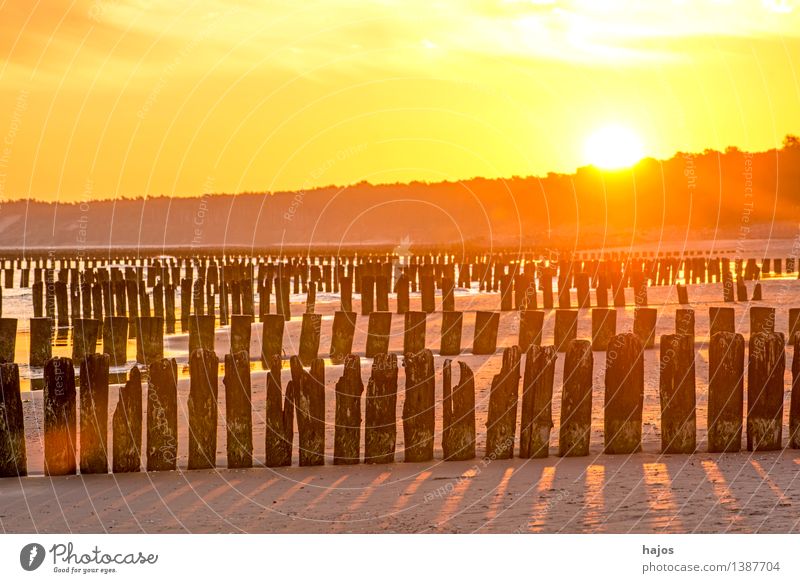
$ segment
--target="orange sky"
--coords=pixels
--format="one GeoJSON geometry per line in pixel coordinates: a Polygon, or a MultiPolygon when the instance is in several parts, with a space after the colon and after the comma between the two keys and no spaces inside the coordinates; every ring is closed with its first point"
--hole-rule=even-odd
{"type": "Polygon", "coordinates": [[[761,150],[779,145],[786,133],[800,133],[800,0],[605,0],[341,1],[77,0],[0,0],[0,201],[25,197],[67,201],[141,195],[171,195],[309,188],[317,185],[543,174],[551,170],[568,172],[585,163],[584,142],[596,128],[617,123],[636,130],[648,156],[669,157],[676,151],[734,146],[761,150]]]}

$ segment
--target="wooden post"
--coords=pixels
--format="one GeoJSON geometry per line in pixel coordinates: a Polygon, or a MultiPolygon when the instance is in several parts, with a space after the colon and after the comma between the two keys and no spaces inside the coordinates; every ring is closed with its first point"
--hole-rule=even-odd
{"type": "Polygon", "coordinates": [[[734,308],[727,308],[709,307],[709,318],[710,326],[709,339],[717,332],[726,332],[735,333],[735,312],[734,308]]]}
{"type": "Polygon", "coordinates": [[[305,366],[309,366],[318,356],[321,332],[321,326],[322,316],[319,314],[313,314],[305,313],[303,315],[301,331],[299,342],[299,356],[301,363],[305,366]]]}
{"type": "Polygon", "coordinates": [[[521,310],[519,313],[520,323],[519,327],[518,344],[521,351],[526,352],[531,345],[541,345],[545,311],[537,310],[521,310]]]}
{"type": "Polygon", "coordinates": [[[604,424],[605,442],[605,454],[628,454],[637,452],[641,449],[642,416],[644,389],[643,349],[641,342],[637,336],[631,333],[624,333],[614,337],[609,343],[606,356],[604,424]]]}
{"type": "Polygon", "coordinates": [[[520,374],[520,350],[516,345],[503,350],[502,366],[500,372],[493,377],[490,391],[487,422],[486,453],[485,457],[492,460],[497,459],[509,459],[513,457],[516,428],[516,421],[520,374]]]}
{"type": "Polygon", "coordinates": [[[476,432],[475,421],[475,398],[474,375],[466,363],[459,361],[460,372],[459,383],[451,390],[452,383],[451,360],[445,359],[443,373],[443,425],[442,446],[444,459],[448,461],[469,460],[475,457],[476,432]]]}
{"type": "Polygon", "coordinates": [[[175,312],[175,290],[173,284],[167,284],[164,289],[164,305],[165,313],[166,333],[170,334],[175,332],[176,317],[175,312]]]}
{"type": "Polygon", "coordinates": [[[16,363],[0,363],[0,477],[22,477],[27,475],[27,464],[23,408],[20,390],[19,369],[16,363]]]}
{"type": "Polygon", "coordinates": [[[748,302],[748,297],[746,285],[741,277],[737,276],[736,283],[736,297],[737,301],[744,302],[748,302]]]}
{"type": "Polygon", "coordinates": [[[478,355],[486,355],[495,354],[497,347],[497,338],[500,316],[499,312],[493,312],[477,311],[476,315],[472,353],[478,355]]]}
{"type": "Polygon", "coordinates": [[[76,391],[73,361],[67,358],[55,357],[47,361],[44,368],[44,392],[43,396],[44,416],[44,471],[46,476],[68,475],[75,474],[77,469],[76,458],[77,435],[76,428],[76,391]]]}
{"type": "Polygon", "coordinates": [[[747,451],[768,451],[782,449],[782,429],[784,388],[783,383],[785,367],[785,342],[782,334],[772,332],[763,331],[751,334],[749,342],[749,355],[747,381],[747,451]]]}
{"type": "Polygon", "coordinates": [[[103,352],[111,356],[110,366],[115,367],[123,366],[127,363],[128,318],[124,316],[107,316],[103,322],[103,352]]]}
{"type": "Polygon", "coordinates": [[[395,285],[395,289],[397,304],[397,313],[401,314],[409,311],[410,307],[409,281],[407,276],[404,273],[399,276],[395,285]]]}
{"type": "Polygon", "coordinates": [[[762,301],[763,297],[762,296],[762,287],[760,282],[756,282],[753,289],[752,300],[753,301],[762,301]]]}
{"type": "Polygon", "coordinates": [[[553,300],[552,277],[551,269],[547,268],[542,273],[540,280],[540,284],[542,288],[543,295],[542,297],[544,309],[548,310],[553,309],[553,300]]]}
{"type": "Polygon", "coordinates": [[[709,350],[708,429],[708,451],[713,453],[718,452],[740,452],[741,444],[744,388],[744,340],[741,334],[726,332],[717,332],[711,338],[709,350]]]}
{"type": "Polygon", "coordinates": [[[695,317],[693,309],[677,309],[675,315],[675,333],[690,336],[694,342],[695,332],[695,317]]]}
{"type": "Polygon", "coordinates": [[[177,364],[175,359],[163,359],[150,364],[147,397],[146,431],[147,441],[146,445],[147,459],[146,465],[147,471],[167,471],[176,469],[177,455],[177,364]]]}
{"type": "Polygon", "coordinates": [[[370,378],[367,385],[365,409],[365,455],[364,462],[370,464],[392,463],[394,461],[396,441],[396,412],[398,369],[397,356],[393,354],[376,354],[373,361],[370,378]]]}
{"type": "Polygon", "coordinates": [[[267,375],[266,415],[265,420],[266,429],[265,446],[266,450],[265,465],[269,467],[277,467],[290,466],[292,459],[293,429],[294,407],[292,386],[287,387],[285,394],[281,388],[281,359],[279,355],[272,355],[269,360],[269,371],[267,375]]]}
{"type": "MultiPolygon", "coordinates": [[[[15,362],[15,352],[16,342],[17,322],[17,318],[0,318],[0,363],[11,363],[15,362]]],[[[95,332],[95,341],[96,339],[96,330],[95,332]]]]}
{"type": "Polygon", "coordinates": [[[770,307],[758,307],[754,306],[749,308],[750,324],[750,336],[763,332],[773,333],[775,330],[775,309],[770,307]]]}
{"type": "Polygon", "coordinates": [[[334,465],[358,464],[360,460],[360,454],[361,396],[364,390],[364,386],[361,377],[360,357],[351,354],[345,358],[343,375],[335,386],[336,403],[335,410],[334,465]]]}
{"type": "Polygon", "coordinates": [[[190,389],[187,407],[189,422],[189,438],[188,469],[213,469],[216,464],[217,423],[218,415],[218,376],[219,360],[214,352],[204,349],[197,349],[190,354],[189,360],[190,382],[190,389]]]}
{"type": "Polygon", "coordinates": [[[249,314],[235,315],[231,316],[230,337],[230,346],[231,354],[237,354],[243,351],[249,356],[251,340],[251,326],[253,322],[254,316],[249,314]]]}
{"type": "Polygon", "coordinates": [[[443,312],[451,312],[455,310],[454,294],[455,284],[453,279],[448,277],[442,278],[442,308],[443,312]]]}
{"type": "Polygon", "coordinates": [[[308,288],[306,300],[306,308],[305,312],[313,314],[315,312],[316,304],[316,284],[312,282],[312,283],[308,285],[308,288]]]}
{"type": "Polygon", "coordinates": [[[389,344],[391,328],[391,320],[392,316],[391,312],[374,312],[369,315],[367,340],[366,347],[366,357],[371,358],[378,354],[387,354],[389,351],[389,344]]]}
{"type": "Polygon", "coordinates": [[[243,350],[225,356],[223,385],[225,386],[227,467],[230,469],[251,468],[253,455],[251,388],[249,358],[249,353],[243,350]]]}
{"type": "Polygon", "coordinates": [[[634,313],[633,333],[638,337],[640,342],[645,349],[654,347],[655,343],[655,331],[658,313],[656,308],[635,308],[634,313]]]}
{"type": "Polygon", "coordinates": [[[662,453],[693,453],[696,448],[695,361],[694,342],[692,337],[681,334],[662,335],[660,345],[659,390],[661,410],[661,433],[662,453]]]}
{"type": "Polygon", "coordinates": [[[460,354],[461,350],[461,342],[463,315],[461,312],[449,311],[442,312],[442,323],[440,349],[440,356],[452,356],[460,354]]]}
{"type": "Polygon", "coordinates": [[[792,342],[795,334],[800,332],[800,308],[790,308],[788,313],[789,317],[789,326],[788,331],[787,342],[792,342]]]}
{"type": "Polygon", "coordinates": [[[350,354],[352,350],[356,321],[356,312],[349,312],[337,311],[334,315],[331,340],[330,357],[332,364],[340,364],[344,362],[346,356],[350,354]]]}
{"type": "Polygon", "coordinates": [[[199,349],[201,349],[213,352],[215,348],[215,332],[214,328],[215,320],[214,316],[193,314],[189,318],[189,351],[190,355],[199,349]]]}
{"type": "Polygon", "coordinates": [[[137,363],[146,365],[152,362],[159,361],[164,357],[163,342],[164,330],[163,319],[155,317],[139,317],[136,321],[136,326],[138,329],[136,336],[136,359],[137,363]]]}
{"type": "Polygon", "coordinates": [[[352,277],[341,277],[341,290],[340,294],[341,300],[341,311],[348,312],[352,312],[352,277]]]}
{"type": "Polygon", "coordinates": [[[389,311],[389,282],[387,276],[377,276],[375,279],[376,305],[377,311],[389,311]]]}
{"type": "Polygon", "coordinates": [[[588,340],[574,340],[569,345],[566,352],[564,363],[563,386],[559,439],[559,455],[565,457],[589,455],[589,450],[591,429],[593,356],[591,344],[588,340]]]}
{"type": "Polygon", "coordinates": [[[689,304],[688,293],[687,287],[684,285],[678,284],[676,285],[679,304],[684,305],[689,304]]]}
{"type": "Polygon", "coordinates": [[[407,353],[404,358],[404,366],[406,370],[406,394],[402,413],[405,448],[404,457],[404,462],[421,462],[430,461],[433,457],[433,446],[435,430],[435,392],[434,359],[431,351],[426,349],[415,354],[407,353]]]}
{"type": "Polygon", "coordinates": [[[99,473],[108,473],[107,443],[108,425],[109,359],[108,354],[87,354],[80,365],[80,470],[82,474],[99,473]]]}
{"type": "Polygon", "coordinates": [[[69,324],[68,299],[66,283],[60,281],[54,282],[57,308],[57,323],[58,327],[67,327],[69,324]]]}
{"type": "Polygon", "coordinates": [[[590,286],[589,275],[583,271],[575,275],[575,283],[576,287],[578,308],[583,309],[587,309],[591,307],[590,294],[590,286]]]}
{"type": "Polygon", "coordinates": [[[435,282],[433,276],[428,275],[424,275],[420,277],[421,293],[421,303],[422,311],[426,313],[431,313],[435,312],[435,282]]]}
{"type": "Polygon", "coordinates": [[[553,426],[552,409],[553,382],[557,356],[554,346],[532,346],[527,350],[523,384],[523,390],[520,435],[520,450],[519,457],[524,458],[543,458],[549,455],[550,432],[553,426]]]}
{"type": "Polygon", "coordinates": [[[325,393],[324,360],[315,358],[311,364],[310,373],[305,371],[299,358],[293,355],[290,360],[290,364],[292,377],[290,389],[292,393],[297,419],[299,442],[299,466],[315,466],[324,464],[325,437],[325,393]]]}
{"type": "Polygon", "coordinates": [[[596,351],[605,351],[610,341],[616,334],[616,310],[609,308],[594,308],[592,311],[592,349],[596,351]]]}
{"type": "Polygon", "coordinates": [[[113,446],[112,469],[113,473],[139,472],[141,467],[142,431],[142,393],[141,374],[138,368],[134,366],[130,371],[130,376],[125,385],[119,389],[119,399],[112,418],[113,436],[113,446]]]}
{"type": "Polygon", "coordinates": [[[554,345],[558,353],[567,351],[569,343],[577,338],[578,311],[570,310],[557,309],[555,313],[554,334],[554,345]]]}
{"type": "Polygon", "coordinates": [[[426,325],[426,312],[408,311],[405,315],[404,340],[404,353],[410,353],[415,354],[425,349],[426,325]]]}
{"type": "Polygon", "coordinates": [[[364,275],[361,279],[361,311],[362,315],[370,315],[374,310],[374,296],[375,278],[370,275],[364,275]]]}
{"type": "MultiPolygon", "coordinates": [[[[789,426],[789,446],[793,449],[800,449],[800,333],[794,333],[790,340],[793,348],[792,371],[792,379],[790,405],[789,426]]],[[[788,269],[788,259],[787,261],[787,271],[788,269]]]]}
{"type": "Polygon", "coordinates": [[[40,318],[30,318],[30,340],[29,361],[30,367],[44,367],[46,363],[52,356],[52,319],[45,317],[40,318]]]}
{"type": "MultiPolygon", "coordinates": [[[[277,357],[279,361],[282,358],[283,350],[282,346],[285,322],[283,316],[279,314],[266,314],[261,316],[263,324],[262,329],[262,345],[261,354],[262,366],[266,369],[272,366],[272,361],[273,357],[277,357]]],[[[280,388],[280,381],[278,378],[278,385],[280,388]]]]}

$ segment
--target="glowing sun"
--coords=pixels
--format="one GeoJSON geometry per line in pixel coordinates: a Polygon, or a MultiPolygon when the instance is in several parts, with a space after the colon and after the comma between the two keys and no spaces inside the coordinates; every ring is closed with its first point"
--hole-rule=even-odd
{"type": "Polygon", "coordinates": [[[590,164],[603,169],[619,169],[632,166],[644,156],[642,143],[636,133],[627,127],[615,125],[610,125],[599,129],[587,138],[584,146],[585,158],[590,164]]]}

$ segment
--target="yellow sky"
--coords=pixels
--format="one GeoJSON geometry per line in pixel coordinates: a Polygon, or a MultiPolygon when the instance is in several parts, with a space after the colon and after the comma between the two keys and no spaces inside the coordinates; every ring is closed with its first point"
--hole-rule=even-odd
{"type": "Polygon", "coordinates": [[[648,156],[669,157],[676,151],[734,146],[763,150],[780,144],[785,133],[800,133],[800,0],[594,0],[580,1],[488,0],[308,1],[0,0],[0,201],[25,197],[67,201],[96,198],[298,189],[319,185],[541,174],[584,166],[584,142],[596,128],[616,123],[636,130],[648,156]]]}

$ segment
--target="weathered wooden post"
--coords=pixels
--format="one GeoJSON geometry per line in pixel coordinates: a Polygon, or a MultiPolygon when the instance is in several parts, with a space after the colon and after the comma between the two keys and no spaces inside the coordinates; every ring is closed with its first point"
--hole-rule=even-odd
{"type": "Polygon", "coordinates": [[[325,394],[324,361],[320,359],[314,359],[310,368],[310,373],[305,371],[300,360],[297,356],[291,356],[290,363],[292,378],[286,392],[291,392],[293,399],[297,419],[299,442],[299,466],[315,466],[324,464],[325,437],[325,394]]]}
{"type": "MultiPolygon", "coordinates": [[[[11,363],[15,362],[16,333],[17,333],[17,318],[0,318],[0,363],[11,363]]],[[[96,340],[96,331],[95,338],[96,340]]]]}
{"type": "Polygon", "coordinates": [[[785,359],[784,339],[782,334],[766,331],[751,334],[749,342],[749,355],[747,381],[747,451],[768,451],[782,449],[782,431],[785,359]]]}
{"type": "Polygon", "coordinates": [[[76,392],[73,360],[66,358],[56,357],[48,360],[44,368],[44,392],[43,396],[44,416],[44,474],[48,476],[75,474],[77,469],[76,459],[77,439],[76,392]]]}
{"type": "Polygon", "coordinates": [[[189,436],[188,469],[210,469],[216,466],[217,423],[218,415],[218,378],[219,360],[214,352],[202,348],[194,351],[189,355],[190,389],[187,406],[189,422],[189,436]]]}
{"type": "Polygon", "coordinates": [[[103,322],[103,352],[110,355],[110,366],[115,367],[125,366],[127,360],[128,318],[123,316],[107,316],[103,322]]]}
{"type": "Polygon", "coordinates": [[[632,275],[632,285],[634,289],[634,302],[635,306],[644,307],[648,306],[648,298],[647,287],[648,281],[644,274],[637,272],[632,275]]]}
{"type": "Polygon", "coordinates": [[[339,364],[343,363],[346,356],[352,352],[353,340],[356,322],[356,312],[349,312],[337,311],[334,315],[331,340],[330,357],[332,364],[339,364]]]}
{"type": "Polygon", "coordinates": [[[775,309],[770,307],[759,307],[753,306],[749,308],[750,324],[750,337],[761,332],[767,332],[771,333],[775,331],[775,309]]]}
{"type": "Polygon", "coordinates": [[[397,356],[393,354],[377,354],[374,358],[371,371],[371,375],[367,385],[365,409],[365,455],[364,462],[370,464],[392,463],[394,461],[396,441],[396,412],[398,369],[397,356]]]}
{"type": "Polygon", "coordinates": [[[642,417],[644,386],[643,348],[638,337],[631,333],[624,333],[614,337],[609,343],[606,356],[604,424],[605,442],[605,454],[628,454],[637,452],[641,449],[642,417]]]}
{"type": "Polygon", "coordinates": [[[433,449],[435,429],[435,378],[433,354],[430,350],[426,349],[415,354],[407,353],[404,358],[404,366],[406,370],[406,381],[405,400],[402,414],[405,449],[404,456],[404,462],[419,462],[430,461],[433,457],[433,449]]]}
{"type": "MultiPolygon", "coordinates": [[[[789,426],[789,447],[796,449],[800,449],[800,333],[794,333],[791,337],[790,342],[793,348],[792,369],[792,379],[790,405],[789,426]]],[[[787,270],[789,269],[787,259],[787,270]]]]}
{"type": "Polygon", "coordinates": [[[251,385],[248,352],[242,350],[225,356],[223,383],[225,387],[227,468],[231,469],[246,468],[252,467],[253,450],[252,425],[251,385]]]}
{"type": "Polygon", "coordinates": [[[68,309],[68,296],[66,283],[60,281],[54,282],[57,308],[57,323],[58,327],[65,327],[69,326],[70,316],[68,309]]]}
{"type": "Polygon", "coordinates": [[[34,317],[39,318],[44,316],[44,283],[41,281],[36,281],[32,287],[32,300],[34,317]]]}
{"type": "Polygon", "coordinates": [[[658,313],[657,308],[635,308],[634,313],[633,333],[638,337],[641,343],[644,348],[652,348],[655,344],[655,332],[658,313]]]}
{"type": "Polygon", "coordinates": [[[293,385],[288,386],[284,394],[281,387],[281,359],[279,355],[269,357],[269,371],[267,375],[266,413],[265,420],[266,429],[265,444],[266,453],[265,462],[266,467],[277,467],[290,466],[292,459],[294,404],[293,385]]]}
{"type": "Polygon", "coordinates": [[[113,473],[136,472],[140,471],[141,465],[142,435],[142,393],[141,374],[138,368],[134,366],[130,371],[130,376],[125,385],[119,389],[119,399],[112,418],[113,438],[113,446],[112,469],[113,473]]]}
{"type": "Polygon", "coordinates": [[[442,308],[443,312],[451,312],[455,310],[455,303],[454,298],[455,284],[453,279],[448,277],[442,278],[442,308]]]}
{"type": "Polygon", "coordinates": [[[395,285],[395,289],[397,304],[397,313],[402,314],[410,310],[410,304],[409,281],[407,276],[403,273],[398,278],[395,285]]]}
{"type": "Polygon", "coordinates": [[[499,312],[493,312],[477,311],[476,315],[472,353],[478,355],[484,355],[495,354],[497,347],[497,338],[500,316],[499,312]]]}
{"type": "Polygon", "coordinates": [[[147,395],[146,430],[146,448],[147,456],[146,467],[147,471],[167,471],[176,469],[177,457],[177,364],[175,359],[164,359],[150,364],[147,395]]]}
{"type": "Polygon", "coordinates": [[[387,354],[389,351],[389,343],[390,337],[392,312],[374,312],[369,315],[367,340],[366,345],[366,358],[372,358],[378,354],[387,354]]]}
{"type": "Polygon", "coordinates": [[[708,452],[739,452],[741,447],[744,388],[744,340],[741,334],[726,332],[717,332],[711,338],[709,350],[708,429],[708,452]]]}
{"type": "Polygon", "coordinates": [[[335,411],[334,465],[356,464],[360,463],[360,452],[361,398],[364,388],[361,378],[361,369],[359,356],[349,355],[345,358],[343,375],[336,384],[335,389],[336,400],[335,411]]]}
{"type": "Polygon", "coordinates": [[[616,310],[609,308],[594,308],[592,311],[592,349],[596,351],[605,351],[610,341],[616,334],[616,310]]]}
{"type": "Polygon", "coordinates": [[[431,313],[435,312],[435,281],[432,275],[424,275],[420,277],[421,297],[421,307],[423,312],[427,313],[431,313]]]}
{"type": "Polygon", "coordinates": [[[108,458],[107,454],[109,371],[109,356],[105,354],[86,354],[80,365],[80,470],[82,474],[99,473],[108,473],[108,458]]]}
{"type": "Polygon", "coordinates": [[[520,350],[516,345],[503,350],[502,366],[500,372],[493,377],[490,391],[487,422],[486,458],[491,460],[498,459],[509,459],[513,457],[516,428],[516,421],[520,374],[520,350]]]}
{"type": "MultiPolygon", "coordinates": [[[[272,358],[277,356],[280,362],[284,351],[282,347],[285,322],[283,316],[279,314],[266,314],[261,316],[263,324],[262,331],[262,347],[261,354],[262,366],[266,369],[272,366],[272,358]]],[[[278,387],[280,387],[280,380],[278,379],[278,387]]]]}
{"type": "Polygon", "coordinates": [[[129,338],[136,338],[138,330],[136,323],[139,316],[138,303],[139,289],[138,282],[134,280],[126,280],[125,282],[126,286],[129,320],[133,325],[129,326],[128,332],[129,334],[129,338]]]}
{"type": "Polygon", "coordinates": [[[687,285],[676,284],[678,298],[679,304],[684,305],[690,304],[689,303],[687,285]]]}
{"type": "Polygon", "coordinates": [[[116,281],[112,281],[114,300],[116,311],[116,315],[120,317],[127,316],[127,304],[126,297],[127,285],[125,280],[118,280],[116,281]]]}
{"type": "Polygon", "coordinates": [[[661,410],[661,433],[662,453],[693,453],[696,448],[696,420],[694,342],[692,337],[681,334],[661,335],[660,352],[660,365],[659,390],[661,410]]]}
{"type": "Polygon", "coordinates": [[[417,311],[409,311],[405,313],[404,338],[404,347],[403,352],[415,354],[425,349],[426,325],[426,313],[417,311]]]}
{"type": "Polygon", "coordinates": [[[569,345],[566,352],[564,364],[563,387],[559,436],[559,455],[564,457],[579,456],[585,456],[589,454],[591,426],[593,358],[591,343],[587,340],[574,340],[569,345]]]}
{"type": "Polygon", "coordinates": [[[181,331],[186,333],[189,329],[189,319],[191,310],[192,290],[192,283],[191,279],[185,278],[180,281],[181,295],[180,299],[181,301],[181,331]]]}
{"type": "Polygon", "coordinates": [[[164,289],[164,307],[165,315],[166,333],[171,334],[175,332],[176,317],[175,312],[175,287],[171,284],[167,284],[164,289]]]}
{"type": "Polygon", "coordinates": [[[231,354],[237,354],[243,351],[247,353],[249,358],[251,339],[251,326],[253,322],[254,316],[249,314],[233,315],[231,319],[230,334],[230,346],[231,354]]]}
{"type": "Polygon", "coordinates": [[[389,281],[387,277],[382,275],[380,275],[375,278],[375,283],[376,305],[377,311],[389,311],[389,281]]]}
{"type": "Polygon", "coordinates": [[[440,356],[452,356],[460,354],[461,350],[461,341],[463,317],[463,312],[448,311],[442,312],[442,325],[440,343],[440,356]]]}
{"type": "Polygon", "coordinates": [[[30,318],[30,338],[29,365],[32,367],[44,367],[46,363],[52,357],[52,343],[53,323],[51,319],[46,317],[40,318],[30,318]]]}
{"type": "Polygon", "coordinates": [[[675,333],[690,336],[694,343],[695,331],[695,317],[693,309],[677,309],[675,315],[675,333]]]}
{"type": "Polygon", "coordinates": [[[748,302],[748,297],[747,288],[745,283],[743,279],[739,276],[737,276],[736,281],[736,297],[737,301],[744,302],[748,302]]]}
{"type": "Polygon", "coordinates": [[[306,299],[306,308],[305,312],[313,314],[316,308],[316,285],[312,282],[308,287],[306,299]]]}
{"type": "Polygon", "coordinates": [[[545,311],[537,310],[521,310],[519,313],[520,322],[519,326],[518,343],[520,350],[526,352],[531,345],[541,345],[545,311]]]}
{"type": "Polygon", "coordinates": [[[727,308],[709,307],[709,321],[710,325],[709,330],[709,339],[717,332],[735,332],[735,312],[734,308],[727,308]]]}
{"type": "Polygon", "coordinates": [[[341,277],[341,290],[340,294],[341,302],[341,311],[348,312],[352,312],[352,295],[353,291],[352,286],[352,277],[341,277]]]}
{"type": "Polygon", "coordinates": [[[552,409],[553,382],[557,355],[554,347],[530,346],[526,354],[526,359],[523,383],[523,388],[520,435],[520,450],[519,457],[524,458],[543,458],[548,456],[549,452],[550,433],[553,426],[552,409]]]}
{"type": "Polygon", "coordinates": [[[567,350],[569,343],[577,338],[578,311],[574,310],[569,310],[557,309],[555,313],[554,334],[554,345],[557,352],[564,352],[567,350]]]}
{"type": "Polygon", "coordinates": [[[370,315],[374,310],[374,296],[375,278],[371,275],[364,275],[361,279],[361,311],[362,315],[370,315]]]}
{"type": "Polygon", "coordinates": [[[14,363],[0,363],[0,477],[21,477],[27,475],[27,463],[23,408],[20,390],[19,367],[14,363]]]}
{"type": "Polygon", "coordinates": [[[551,269],[547,268],[542,271],[540,278],[540,283],[542,290],[543,307],[547,310],[553,309],[553,300],[552,277],[551,269]]]}
{"type": "Polygon", "coordinates": [[[314,314],[304,313],[303,317],[298,351],[300,360],[304,366],[309,366],[318,356],[321,332],[322,315],[318,314],[314,314]]]}
{"type": "Polygon", "coordinates": [[[753,289],[752,300],[753,301],[762,301],[763,297],[762,296],[762,287],[760,282],[756,282],[753,289]]]}
{"type": "Polygon", "coordinates": [[[575,275],[575,283],[576,287],[578,308],[583,309],[587,309],[591,307],[590,294],[590,286],[589,275],[583,271],[575,275]]]}
{"type": "Polygon", "coordinates": [[[207,350],[213,352],[215,348],[215,332],[214,328],[215,320],[214,316],[193,314],[189,318],[189,351],[190,355],[194,352],[199,349],[207,350]]]}
{"type": "Polygon", "coordinates": [[[155,317],[139,317],[136,321],[136,326],[138,329],[136,336],[136,359],[137,363],[146,365],[151,362],[158,361],[162,359],[164,355],[163,344],[163,338],[164,332],[163,319],[155,317]]]}
{"type": "Polygon", "coordinates": [[[444,459],[450,461],[467,460],[475,458],[476,431],[475,422],[475,398],[474,375],[466,363],[459,361],[460,372],[459,383],[451,389],[452,383],[451,360],[447,359],[444,364],[443,373],[443,423],[442,446],[444,459]]]}
{"type": "Polygon", "coordinates": [[[723,297],[724,302],[735,302],[734,283],[733,278],[729,270],[723,267],[722,277],[723,297]]]}

